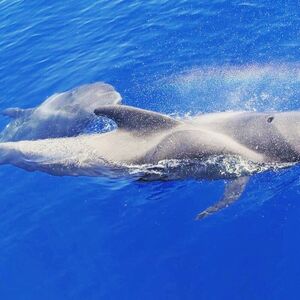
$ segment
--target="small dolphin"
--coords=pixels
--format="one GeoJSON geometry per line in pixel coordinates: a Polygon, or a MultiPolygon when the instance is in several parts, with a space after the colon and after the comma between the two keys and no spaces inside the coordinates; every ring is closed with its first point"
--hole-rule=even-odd
{"type": "Polygon", "coordinates": [[[108,104],[112,105],[120,104],[121,100],[121,96],[111,85],[101,82],[83,85],[65,92],[55,94],[48,98],[40,105],[34,108],[25,109],[19,108],[9,108],[2,111],[3,115],[13,118],[0,135],[0,141],[34,140],[38,139],[53,138],[71,136],[75,136],[81,133],[94,116],[93,112],[97,107],[108,104]]]}
{"type": "Polygon", "coordinates": [[[154,112],[122,105],[103,105],[94,110],[96,116],[104,116],[114,121],[117,125],[117,129],[107,133],[45,139],[41,140],[10,142],[0,143],[0,164],[11,164],[30,171],[40,170],[55,175],[80,175],[95,176],[127,170],[134,166],[158,166],[163,161],[199,161],[199,168],[195,165],[185,171],[179,168],[179,176],[184,177],[207,178],[211,179],[228,178],[232,179],[227,185],[223,197],[219,202],[197,215],[197,219],[201,219],[227,206],[238,199],[243,192],[248,181],[248,177],[241,173],[233,179],[232,174],[221,174],[217,169],[203,168],[202,162],[207,160],[211,157],[237,157],[258,165],[280,163],[294,164],[300,161],[300,112],[295,111],[278,113],[230,112],[205,114],[191,118],[176,119],[154,112]]]}

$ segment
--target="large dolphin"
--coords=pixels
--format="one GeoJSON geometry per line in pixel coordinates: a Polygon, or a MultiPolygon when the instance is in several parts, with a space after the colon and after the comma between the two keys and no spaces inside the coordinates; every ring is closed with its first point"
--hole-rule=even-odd
{"type": "Polygon", "coordinates": [[[13,119],[0,134],[0,141],[34,140],[38,139],[62,137],[71,136],[75,136],[81,133],[94,116],[93,112],[98,106],[109,104],[120,104],[121,100],[121,96],[111,85],[101,82],[83,85],[62,93],[58,93],[53,95],[47,99],[40,105],[34,108],[24,109],[18,107],[5,109],[2,114],[13,119]]]}
{"type": "Polygon", "coordinates": [[[213,157],[239,158],[257,165],[288,164],[293,164],[300,161],[300,112],[295,111],[278,113],[230,112],[206,114],[190,118],[176,119],[154,112],[127,106],[117,105],[107,105],[96,108],[94,114],[112,119],[117,125],[117,129],[106,133],[47,139],[42,140],[10,142],[0,143],[0,164],[10,164],[32,171],[38,170],[57,175],[83,175],[94,176],[129,170],[134,166],[152,166],[157,169],[164,161],[182,161],[187,168],[173,168],[171,164],[166,166],[166,173],[176,169],[177,174],[181,177],[210,178],[208,179],[228,178],[232,179],[226,187],[223,197],[220,201],[199,214],[197,218],[202,218],[227,206],[240,197],[248,180],[247,174],[226,174],[215,167],[209,168],[201,163],[213,157]],[[186,164],[187,161],[193,161],[193,164],[186,164]]]}

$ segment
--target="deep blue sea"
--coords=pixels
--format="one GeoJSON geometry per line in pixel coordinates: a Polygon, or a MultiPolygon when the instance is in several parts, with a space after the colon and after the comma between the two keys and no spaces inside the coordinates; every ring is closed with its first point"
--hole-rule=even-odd
{"type": "MultiPolygon", "coordinates": [[[[60,299],[151,300],[157,299],[254,300],[300,299],[300,167],[295,167],[275,172],[267,172],[253,176],[240,200],[230,207],[217,214],[198,222],[194,220],[195,215],[221,197],[224,187],[224,180],[208,181],[186,180],[142,183],[125,178],[118,179],[81,177],[58,177],[39,172],[28,172],[12,166],[0,166],[0,299],[56,300],[60,299]]],[[[102,81],[112,84],[122,96],[125,104],[166,113],[181,115],[215,111],[236,110],[266,111],[300,109],[300,1],[217,0],[189,1],[122,1],[118,0],[104,1],[48,1],[0,0],[0,110],[11,106],[30,107],[36,106],[54,93],[65,91],[82,84],[102,81]]],[[[0,124],[3,128],[9,119],[1,116],[0,124]]]]}

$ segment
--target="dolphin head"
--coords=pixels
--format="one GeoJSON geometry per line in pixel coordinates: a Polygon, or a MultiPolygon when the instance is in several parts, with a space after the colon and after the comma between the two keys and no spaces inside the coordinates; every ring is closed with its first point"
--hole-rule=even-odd
{"type": "Polygon", "coordinates": [[[100,106],[120,104],[121,100],[121,96],[111,85],[101,82],[97,82],[92,84],[86,84],[61,93],[57,93],[51,96],[38,106],[31,109],[12,108],[4,110],[3,114],[13,118],[0,135],[1,141],[13,141],[25,139],[31,140],[49,138],[78,135],[84,129],[86,125],[94,115],[94,110],[100,106]]]}
{"type": "Polygon", "coordinates": [[[83,85],[64,93],[66,97],[69,97],[71,102],[75,105],[76,104],[80,105],[90,112],[93,112],[98,106],[103,105],[113,105],[120,104],[121,100],[121,96],[111,85],[100,82],[95,83],[83,85]]]}

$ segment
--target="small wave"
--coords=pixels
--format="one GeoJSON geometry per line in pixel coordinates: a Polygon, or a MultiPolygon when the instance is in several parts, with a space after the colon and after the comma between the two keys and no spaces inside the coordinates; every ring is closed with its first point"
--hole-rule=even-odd
{"type": "Polygon", "coordinates": [[[219,156],[211,156],[205,160],[193,159],[173,159],[160,161],[156,164],[146,164],[138,165],[132,164],[122,165],[123,168],[127,170],[128,174],[141,178],[143,180],[170,180],[186,178],[205,179],[219,179],[234,178],[242,176],[250,176],[254,174],[269,171],[277,171],[281,169],[290,167],[294,165],[294,163],[253,163],[255,162],[245,160],[238,156],[225,156],[221,155],[219,156]]]}
{"type": "Polygon", "coordinates": [[[87,122],[87,123],[83,131],[82,130],[82,134],[87,134],[104,133],[112,131],[116,129],[117,127],[116,123],[112,120],[106,117],[96,116],[92,116],[87,122]]]}

